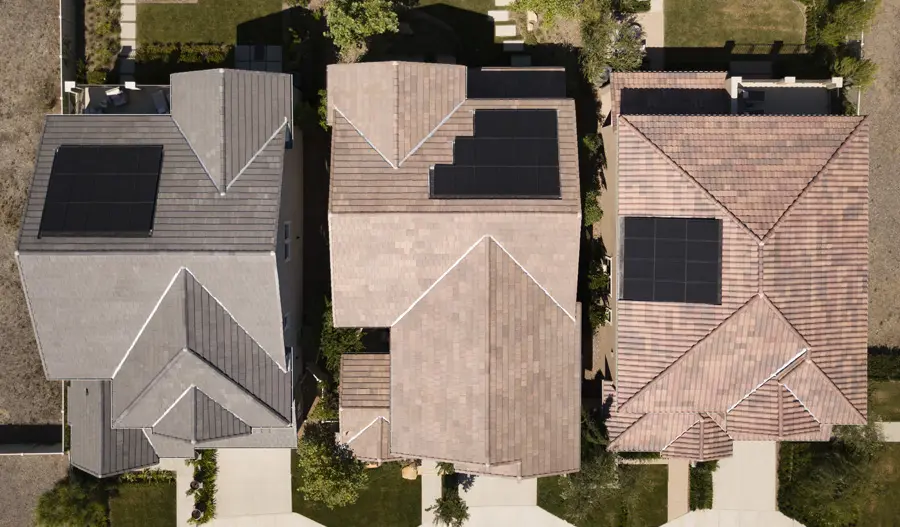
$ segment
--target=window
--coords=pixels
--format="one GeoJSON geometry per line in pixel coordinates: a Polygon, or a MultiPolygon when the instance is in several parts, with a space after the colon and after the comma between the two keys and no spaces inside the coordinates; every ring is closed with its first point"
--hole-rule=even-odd
{"type": "Polygon", "coordinates": [[[680,218],[627,217],[623,219],[624,235],[624,248],[623,283],[621,296],[622,300],[693,303],[721,304],[721,251],[722,227],[720,219],[680,218]]]}
{"type": "Polygon", "coordinates": [[[282,236],[283,234],[282,254],[284,261],[289,261],[291,257],[291,221],[287,221],[283,223],[282,236]]]}

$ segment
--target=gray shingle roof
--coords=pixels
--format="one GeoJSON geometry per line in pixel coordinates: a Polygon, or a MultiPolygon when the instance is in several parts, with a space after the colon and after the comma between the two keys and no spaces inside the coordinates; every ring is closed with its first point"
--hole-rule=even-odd
{"type": "Polygon", "coordinates": [[[250,434],[251,430],[249,426],[234,415],[198,389],[194,388],[188,391],[153,428],[154,433],[179,439],[201,443],[205,441],[250,434]]]}
{"type": "Polygon", "coordinates": [[[71,383],[67,391],[68,405],[67,419],[71,429],[70,448],[70,460],[73,465],[98,477],[104,477],[156,464],[160,460],[141,429],[119,430],[111,428],[111,408],[110,381],[76,381],[71,383]]]}

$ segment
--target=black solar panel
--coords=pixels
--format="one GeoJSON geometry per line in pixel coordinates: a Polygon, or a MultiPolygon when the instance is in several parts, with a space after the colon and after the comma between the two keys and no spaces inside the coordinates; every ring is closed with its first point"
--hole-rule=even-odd
{"type": "Polygon", "coordinates": [[[41,222],[39,236],[110,236],[135,237],[151,235],[162,159],[162,146],[106,146],[64,145],[57,148],[52,167],[41,222]]]}
{"type": "Polygon", "coordinates": [[[469,69],[467,76],[467,99],[518,99],[550,98],[559,99],[566,97],[566,79],[564,70],[532,69],[469,69]]]}
{"type": "Polygon", "coordinates": [[[506,198],[559,199],[560,193],[557,119],[556,110],[476,110],[474,117],[474,137],[457,137],[453,147],[454,165],[436,165],[431,172],[431,197],[443,199],[506,198]]]}
{"type": "Polygon", "coordinates": [[[721,304],[721,220],[712,219],[643,217],[627,217],[623,219],[624,243],[624,258],[622,300],[716,304],[721,304]]]}

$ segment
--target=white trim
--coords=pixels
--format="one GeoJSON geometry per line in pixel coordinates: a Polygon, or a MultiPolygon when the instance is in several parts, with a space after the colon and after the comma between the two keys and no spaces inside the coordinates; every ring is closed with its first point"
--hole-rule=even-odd
{"type": "MultiPolygon", "coordinates": [[[[241,169],[229,183],[225,187],[226,192],[233,185],[260,154],[264,150],[268,147],[282,129],[286,127],[288,123],[288,119],[285,117],[282,123],[268,139],[264,143],[259,149],[241,169]]],[[[224,166],[223,171],[224,173],[224,166]]]]}
{"type": "Polygon", "coordinates": [[[512,254],[495,238],[492,235],[491,238],[516,264],[560,309],[574,322],[576,322],[576,318],[565,309],[529,272],[524,266],[520,264],[512,254]]]}
{"type": "Polygon", "coordinates": [[[402,165],[407,159],[417,152],[418,149],[438,131],[458,110],[468,100],[464,97],[463,100],[452,109],[433,129],[398,163],[398,167],[402,165]]]}
{"type": "Polygon", "coordinates": [[[144,322],[136,336],[118,365],[110,377],[114,379],[127,359],[137,342],[157,311],[163,300],[169,292],[177,279],[186,268],[182,266],[175,273],[162,294],[159,298],[146,320],[144,322]]]}
{"type": "Polygon", "coordinates": [[[395,165],[368,139],[351,120],[344,115],[342,111],[336,106],[334,106],[334,110],[349,123],[360,136],[393,168],[396,169],[399,167],[395,165]]]}
{"type": "Polygon", "coordinates": [[[158,424],[188,393],[196,387],[194,384],[191,384],[162,414],[158,419],[152,423],[151,428],[156,427],[158,424]]]}
{"type": "Polygon", "coordinates": [[[688,432],[692,428],[698,424],[702,419],[702,417],[691,424],[683,431],[679,434],[671,441],[663,447],[660,451],[661,452],[665,451],[668,448],[675,442],[688,432]]]}
{"type": "MultiPolygon", "coordinates": [[[[219,299],[187,268],[183,268],[185,272],[191,275],[200,287],[210,295],[222,308],[225,314],[229,316],[238,327],[254,340],[261,350],[263,350],[270,359],[273,360],[283,373],[287,373],[286,367],[282,367],[278,360],[269,353],[250,332],[239,323],[237,319],[219,299]]],[[[282,348],[284,343],[283,336],[282,334],[282,348]]],[[[277,280],[277,274],[276,277],[276,284],[277,280]]]]}
{"type": "Polygon", "coordinates": [[[390,424],[390,421],[382,416],[379,415],[371,422],[365,427],[356,434],[349,439],[344,444],[348,445],[355,440],[367,430],[380,420],[383,420],[389,424],[390,424]]]}
{"type": "Polygon", "coordinates": [[[792,364],[805,354],[806,354],[808,350],[807,348],[803,348],[802,350],[780,367],[768,377],[762,381],[754,388],[730,407],[726,412],[731,412],[737,406],[753,394],[762,386],[774,378],[778,376],[781,372],[792,364]]]}
{"type": "Polygon", "coordinates": [[[786,389],[801,405],[814,419],[817,423],[822,424],[821,422],[805,404],[786,384],[780,383],[780,385],[786,389]]]}
{"type": "MultiPolygon", "coordinates": [[[[221,189],[219,185],[218,185],[201,157],[196,151],[190,141],[185,134],[170,108],[170,115],[174,124],[184,139],[192,153],[194,154],[204,170],[208,178],[213,184],[216,189],[220,194],[224,193],[224,189],[221,189]]],[[[170,95],[171,93],[171,87],[170,89],[170,95]]]]}
{"type": "Polygon", "coordinates": [[[397,318],[389,327],[393,327],[421,301],[424,297],[444,279],[461,261],[467,257],[469,253],[475,249],[484,239],[490,237],[490,235],[483,235],[470,247],[445,271],[401,314],[397,318]]]}

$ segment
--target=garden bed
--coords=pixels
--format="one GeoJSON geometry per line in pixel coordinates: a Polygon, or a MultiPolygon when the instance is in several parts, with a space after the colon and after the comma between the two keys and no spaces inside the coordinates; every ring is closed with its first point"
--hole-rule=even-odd
{"type": "Polygon", "coordinates": [[[805,17],[802,4],[793,0],[758,0],[751,2],[740,0],[677,0],[664,3],[665,47],[723,47],[728,40],[741,44],[770,44],[776,41],[782,41],[786,44],[800,44],[804,43],[805,17]]]}
{"type": "Polygon", "coordinates": [[[107,82],[107,73],[114,69],[120,48],[120,0],[85,0],[85,61],[83,69],[84,80],[90,84],[103,84],[107,82]]]}

